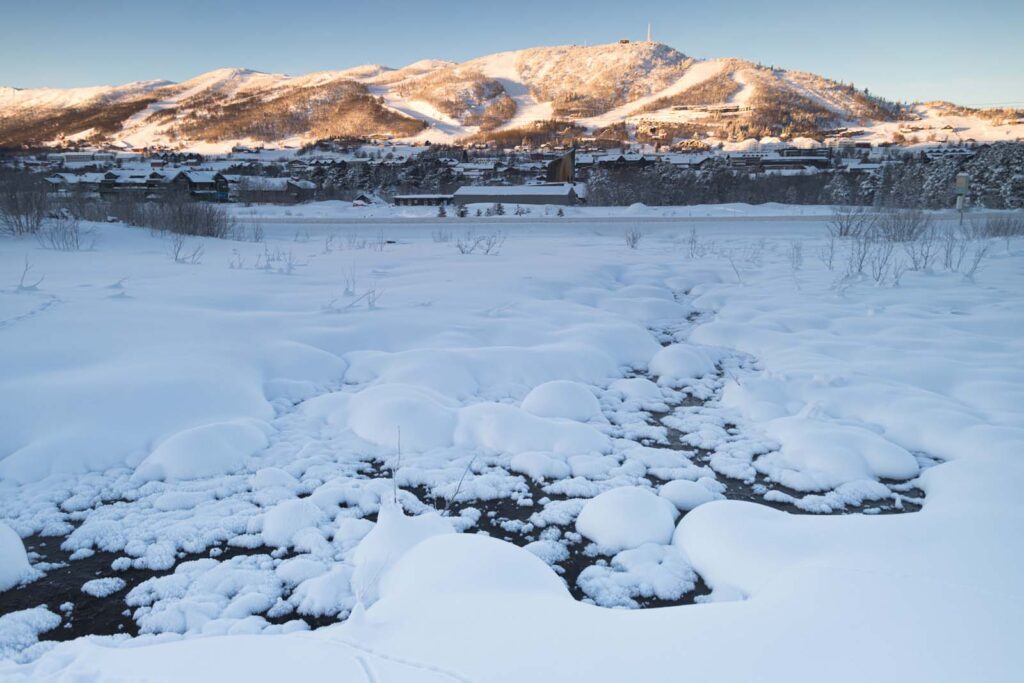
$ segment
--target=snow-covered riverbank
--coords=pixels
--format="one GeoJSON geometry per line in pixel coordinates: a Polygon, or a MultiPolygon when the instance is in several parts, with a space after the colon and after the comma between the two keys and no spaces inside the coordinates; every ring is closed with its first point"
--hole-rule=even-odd
{"type": "MultiPolygon", "coordinates": [[[[95,251],[53,252],[29,240],[1,240],[0,350],[0,519],[21,535],[60,535],[68,552],[117,556],[103,580],[130,569],[164,573],[128,590],[109,580],[89,587],[124,602],[140,635],[33,644],[37,632],[74,620],[74,607],[0,615],[0,677],[9,680],[276,680],[662,680],[683,675],[720,680],[859,680],[876,672],[902,680],[1014,680],[1023,663],[1019,650],[1024,514],[1024,243],[996,241],[972,279],[934,264],[890,279],[844,278],[847,244],[840,243],[828,269],[824,224],[794,220],[647,224],[635,250],[623,237],[634,221],[562,228],[521,217],[489,254],[459,252],[467,231],[488,239],[499,226],[456,218],[450,226],[266,224],[264,243],[187,239],[187,254],[203,247],[194,264],[168,257],[169,240],[139,229],[97,224],[95,251]],[[574,601],[556,571],[567,548],[594,557],[584,594],[599,605],[691,591],[698,575],[712,592],[697,603],[654,610],[614,610],[574,601]],[[511,534],[527,548],[475,534],[493,501],[532,510],[511,534]],[[902,514],[796,515],[765,504],[819,510],[898,508],[902,481],[926,494],[921,511],[902,514]],[[751,481],[760,503],[721,499],[729,482],[751,481]],[[348,620],[308,633],[304,618],[348,620]],[[446,517],[433,510],[455,499],[446,517]]],[[[24,569],[6,536],[1,568],[29,580],[46,566],[24,569]]]]}

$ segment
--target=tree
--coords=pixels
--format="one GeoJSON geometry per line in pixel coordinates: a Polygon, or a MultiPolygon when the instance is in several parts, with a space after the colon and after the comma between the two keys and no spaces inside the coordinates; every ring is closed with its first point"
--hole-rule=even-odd
{"type": "Polygon", "coordinates": [[[0,228],[13,235],[34,234],[38,232],[50,209],[51,204],[45,181],[37,176],[17,171],[11,171],[0,174],[0,228]]]}

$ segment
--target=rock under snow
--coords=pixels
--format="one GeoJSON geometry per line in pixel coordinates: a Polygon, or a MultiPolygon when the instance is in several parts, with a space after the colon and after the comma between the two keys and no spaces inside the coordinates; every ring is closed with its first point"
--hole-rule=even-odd
{"type": "Polygon", "coordinates": [[[675,506],[667,500],[660,498],[649,490],[637,487],[620,487],[605,492],[588,501],[584,506],[576,520],[576,530],[603,548],[615,551],[637,547],[646,543],[667,544],[672,540],[677,512],[675,506]]]}
{"type": "Polygon", "coordinates": [[[598,400],[588,388],[580,383],[566,380],[556,380],[539,385],[530,391],[524,399],[521,406],[524,411],[541,417],[570,419],[583,422],[603,418],[598,400]]]}

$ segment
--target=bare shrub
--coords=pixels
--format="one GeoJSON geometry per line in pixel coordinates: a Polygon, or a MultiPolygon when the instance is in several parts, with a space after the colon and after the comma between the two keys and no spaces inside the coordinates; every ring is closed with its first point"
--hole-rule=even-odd
{"type": "Polygon", "coordinates": [[[640,229],[636,227],[625,230],[624,237],[626,246],[631,249],[637,249],[640,242],[644,236],[644,232],[640,229]]]}
{"type": "Polygon", "coordinates": [[[693,259],[705,257],[710,252],[714,250],[714,242],[708,242],[700,239],[696,227],[691,227],[687,240],[687,247],[689,258],[693,259]]]}
{"type": "Polygon", "coordinates": [[[987,216],[983,222],[974,222],[976,232],[982,236],[992,238],[1000,238],[1005,240],[1007,253],[1009,251],[1012,238],[1024,236],[1024,216],[1011,215],[987,216]]]}
{"type": "Polygon", "coordinates": [[[62,251],[77,251],[83,248],[83,239],[89,241],[92,235],[91,231],[83,231],[80,226],[80,222],[76,217],[69,215],[61,215],[60,217],[52,218],[44,222],[42,226],[36,234],[37,239],[44,248],[62,251]]]}
{"type": "Polygon", "coordinates": [[[987,255],[991,245],[989,241],[975,241],[972,248],[969,256],[963,265],[961,272],[966,279],[973,281],[975,276],[979,269],[983,260],[987,255]]]}
{"type": "Polygon", "coordinates": [[[500,230],[489,234],[479,235],[471,231],[467,231],[464,235],[456,240],[456,248],[460,254],[469,255],[467,254],[480,253],[486,255],[497,255],[504,243],[506,238],[505,234],[500,230]]]}
{"type": "Polygon", "coordinates": [[[181,263],[195,265],[201,263],[204,252],[204,246],[200,243],[194,246],[186,243],[185,235],[176,233],[172,237],[169,246],[169,254],[176,263],[181,263]]]}
{"type": "Polygon", "coordinates": [[[824,246],[821,247],[819,251],[819,258],[829,271],[833,271],[836,251],[836,236],[830,235],[824,246]]]}
{"type": "Polygon", "coordinates": [[[964,235],[962,230],[951,226],[944,231],[940,238],[941,248],[943,259],[943,266],[948,271],[959,271],[961,267],[969,246],[969,241],[964,235]]]}
{"type": "Polygon", "coordinates": [[[794,272],[801,270],[803,263],[803,245],[799,242],[794,240],[790,242],[789,260],[791,269],[794,272]]]}
{"type": "MultiPolygon", "coordinates": [[[[222,206],[209,202],[195,201],[185,192],[171,191],[158,201],[145,201],[142,197],[125,194],[118,195],[111,201],[98,203],[87,211],[85,215],[78,214],[82,219],[103,220],[110,217],[133,226],[147,227],[160,232],[206,237],[228,238],[241,232],[237,224],[222,206]]],[[[253,232],[253,241],[262,240],[262,229],[253,232]]]]}
{"type": "Polygon", "coordinates": [[[453,239],[453,235],[452,231],[444,229],[440,229],[432,232],[432,238],[435,243],[449,243],[453,239]]]}
{"type": "Polygon", "coordinates": [[[909,259],[909,268],[915,271],[928,270],[939,254],[940,246],[934,228],[928,226],[921,234],[914,239],[902,243],[903,249],[909,259]]]}
{"type": "Polygon", "coordinates": [[[33,267],[30,262],[27,255],[25,257],[23,270],[20,277],[19,282],[15,290],[19,292],[26,291],[36,291],[45,278],[45,274],[41,276],[33,282],[28,282],[33,267]]]}
{"type": "Polygon", "coordinates": [[[859,234],[850,239],[849,246],[846,277],[857,277],[863,274],[869,256],[872,250],[874,241],[867,235],[863,234],[859,234]]]}
{"type": "Polygon", "coordinates": [[[40,178],[27,173],[10,171],[0,174],[0,229],[8,234],[17,235],[34,234],[38,232],[50,211],[52,204],[45,182],[40,178]]]}
{"type": "Polygon", "coordinates": [[[912,242],[921,238],[931,230],[932,220],[924,211],[917,209],[894,209],[884,212],[874,226],[873,232],[879,239],[903,243],[912,242]]]}
{"type": "Polygon", "coordinates": [[[869,250],[867,257],[868,264],[870,268],[872,278],[876,284],[882,285],[888,277],[892,260],[894,249],[894,243],[886,240],[881,240],[874,243],[869,250]]]}
{"type": "Polygon", "coordinates": [[[833,207],[831,216],[827,225],[829,233],[833,238],[843,238],[856,237],[870,232],[875,219],[864,207],[842,206],[833,207]]]}

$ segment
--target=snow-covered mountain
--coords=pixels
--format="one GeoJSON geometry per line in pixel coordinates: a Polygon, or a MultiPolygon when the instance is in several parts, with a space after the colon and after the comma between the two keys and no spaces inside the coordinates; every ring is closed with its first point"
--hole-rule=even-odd
{"type": "Polygon", "coordinates": [[[878,139],[890,138],[920,119],[918,130],[933,138],[1014,139],[1024,134],[1018,112],[994,114],[937,104],[908,108],[884,101],[854,87],[809,73],[769,68],[738,59],[697,60],[661,43],[638,42],[590,46],[541,47],[495,54],[460,63],[427,59],[399,69],[370,65],[293,77],[235,68],[215,70],[185,82],[147,81],[118,86],[65,89],[17,89],[0,87],[0,147],[47,144],[59,141],[124,142],[134,146],[162,145],[185,148],[222,147],[240,142],[299,143],[335,136],[383,136],[439,142],[470,138],[515,142],[538,128],[570,130],[573,135],[622,139],[736,141],[769,137],[820,139],[839,128],[861,127],[878,139]]]}

